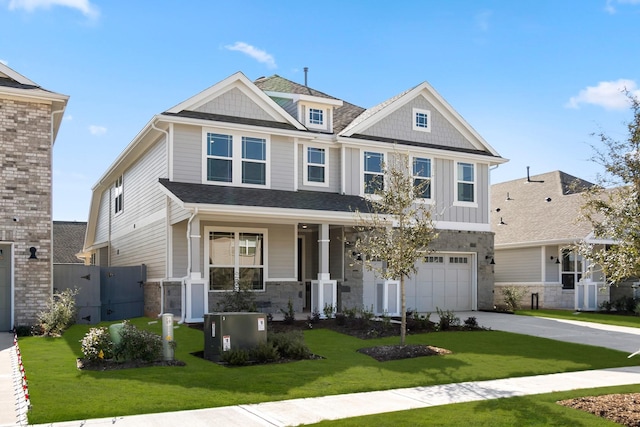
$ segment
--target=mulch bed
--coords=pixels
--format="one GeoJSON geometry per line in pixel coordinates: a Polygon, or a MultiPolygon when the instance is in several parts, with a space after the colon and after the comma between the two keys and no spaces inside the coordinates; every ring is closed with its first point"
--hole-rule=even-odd
{"type": "Polygon", "coordinates": [[[556,402],[561,405],[588,412],[616,423],[629,427],[640,427],[640,393],[631,393],[627,394],[613,394],[598,396],[590,396],[560,401],[556,402]]]}

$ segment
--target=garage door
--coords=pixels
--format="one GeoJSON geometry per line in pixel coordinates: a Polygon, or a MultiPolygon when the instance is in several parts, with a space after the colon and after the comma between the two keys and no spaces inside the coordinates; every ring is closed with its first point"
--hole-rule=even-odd
{"type": "Polygon", "coordinates": [[[465,254],[434,254],[426,257],[418,266],[418,273],[407,281],[406,296],[408,308],[412,308],[420,312],[431,312],[435,313],[437,308],[443,310],[466,311],[473,309],[472,284],[472,278],[473,256],[465,254]]]}

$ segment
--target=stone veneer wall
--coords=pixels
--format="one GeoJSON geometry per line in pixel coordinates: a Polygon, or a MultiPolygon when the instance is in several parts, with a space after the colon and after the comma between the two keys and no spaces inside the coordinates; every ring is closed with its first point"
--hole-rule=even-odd
{"type": "MultiPolygon", "coordinates": [[[[439,235],[437,239],[433,241],[430,249],[442,252],[464,252],[477,254],[477,283],[478,293],[477,297],[478,309],[483,310],[493,309],[494,301],[494,275],[493,266],[489,264],[490,260],[485,257],[493,257],[494,237],[493,232],[482,232],[438,230],[439,235]]],[[[363,275],[361,266],[354,265],[350,252],[350,247],[345,247],[345,269],[341,297],[342,307],[358,307],[362,305],[363,297],[363,275]]],[[[345,230],[345,238],[346,242],[354,242],[357,234],[352,230],[345,230]]]]}
{"type": "Polygon", "coordinates": [[[38,313],[44,309],[52,294],[52,159],[51,106],[44,104],[23,102],[9,99],[0,99],[0,134],[2,142],[0,148],[0,241],[14,242],[14,324],[19,325],[29,325],[35,322],[38,313]],[[37,259],[30,259],[30,247],[35,247],[37,259]]]}
{"type": "MultiPolygon", "coordinates": [[[[255,292],[254,294],[257,307],[259,312],[270,313],[280,313],[280,309],[287,310],[289,300],[291,300],[295,312],[300,314],[303,310],[304,300],[304,282],[294,282],[266,282],[266,292],[255,292]]],[[[209,296],[208,300],[210,313],[217,311],[218,302],[223,301],[224,293],[220,292],[209,292],[209,296]]]]}

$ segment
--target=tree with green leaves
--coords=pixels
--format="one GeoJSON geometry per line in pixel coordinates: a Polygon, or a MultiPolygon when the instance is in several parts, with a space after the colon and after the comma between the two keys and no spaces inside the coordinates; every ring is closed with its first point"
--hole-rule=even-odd
{"type": "Polygon", "coordinates": [[[368,183],[374,191],[369,200],[369,213],[355,211],[357,237],[355,243],[356,262],[360,262],[367,268],[386,280],[399,280],[401,297],[401,331],[400,344],[404,346],[406,335],[406,304],[405,279],[416,273],[416,262],[427,254],[429,245],[437,237],[428,205],[418,200],[430,184],[428,179],[413,179],[413,165],[409,165],[409,155],[401,153],[393,152],[388,163],[382,165],[384,173],[368,183]]]}
{"type": "Polygon", "coordinates": [[[624,140],[615,139],[603,133],[596,134],[603,147],[593,147],[595,153],[592,160],[604,168],[605,174],[598,176],[598,185],[585,192],[585,202],[582,208],[582,218],[592,225],[594,239],[614,243],[610,245],[596,245],[585,242],[579,245],[579,250],[585,259],[589,260],[591,265],[601,269],[609,284],[618,284],[628,279],[640,277],[640,100],[627,92],[633,114],[632,120],[627,123],[628,135],[624,140]]]}

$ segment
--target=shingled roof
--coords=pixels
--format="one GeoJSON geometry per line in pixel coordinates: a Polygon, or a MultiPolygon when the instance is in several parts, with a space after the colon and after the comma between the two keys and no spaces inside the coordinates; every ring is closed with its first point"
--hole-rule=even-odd
{"type": "MultiPolygon", "coordinates": [[[[262,77],[255,80],[254,83],[257,87],[266,92],[270,91],[302,95],[307,95],[335,100],[339,99],[304,85],[299,84],[284,78],[276,74],[269,77],[262,77]]],[[[357,117],[361,115],[365,110],[364,108],[354,105],[343,100],[343,105],[335,108],[333,115],[333,127],[334,133],[339,133],[353,121],[357,117]]]]}
{"type": "Polygon", "coordinates": [[[587,222],[577,222],[581,208],[585,201],[581,192],[595,184],[559,171],[547,173],[496,184],[491,186],[491,226],[496,235],[494,241],[496,248],[507,245],[528,245],[545,244],[553,242],[566,243],[586,238],[592,229],[587,222]]]}
{"type": "Polygon", "coordinates": [[[365,199],[359,196],[342,195],[335,193],[307,191],[290,191],[200,184],[175,182],[162,178],[158,182],[185,204],[224,205],[293,209],[335,212],[351,212],[357,209],[361,212],[369,212],[369,204],[365,199]]]}
{"type": "Polygon", "coordinates": [[[57,221],[53,221],[53,264],[82,264],[83,262],[74,255],[81,252],[83,248],[87,224],[86,222],[57,221]]]}

